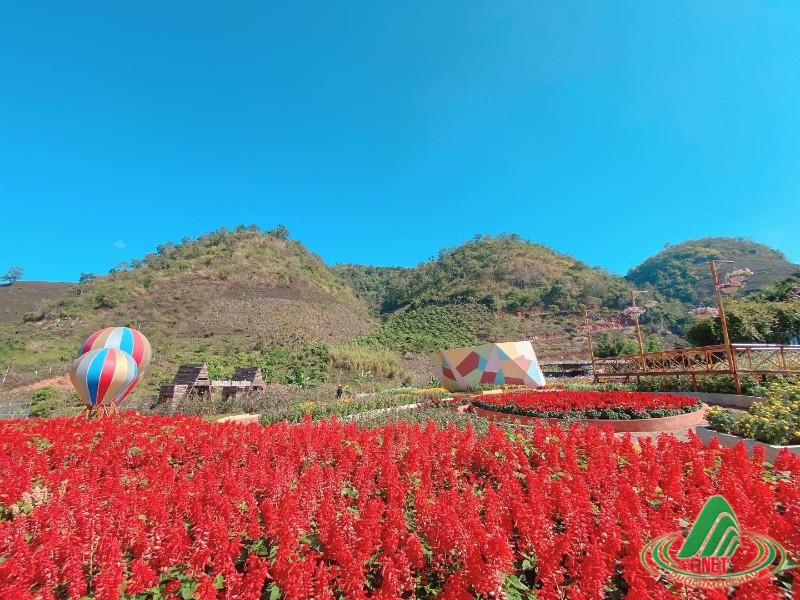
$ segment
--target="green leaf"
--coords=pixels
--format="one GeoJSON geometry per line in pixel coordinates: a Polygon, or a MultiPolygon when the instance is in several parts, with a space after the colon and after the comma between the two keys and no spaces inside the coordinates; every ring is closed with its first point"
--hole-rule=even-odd
{"type": "Polygon", "coordinates": [[[224,585],[224,575],[220,572],[215,579],[213,583],[214,587],[218,590],[223,589],[224,585]]]}
{"type": "Polygon", "coordinates": [[[282,594],[282,590],[274,583],[270,585],[269,600],[278,600],[282,594]]]}
{"type": "Polygon", "coordinates": [[[194,596],[195,591],[199,587],[199,583],[191,580],[186,580],[181,583],[180,593],[183,600],[191,600],[194,596]]]}

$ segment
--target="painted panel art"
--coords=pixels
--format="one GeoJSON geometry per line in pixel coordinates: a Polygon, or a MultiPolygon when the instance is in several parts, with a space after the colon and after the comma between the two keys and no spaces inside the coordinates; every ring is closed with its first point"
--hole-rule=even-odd
{"type": "Polygon", "coordinates": [[[469,347],[444,350],[433,353],[431,357],[436,375],[444,388],[450,391],[462,391],[481,384],[513,384],[531,387],[541,387],[545,385],[545,380],[534,351],[529,340],[516,342],[492,343],[469,347]]]}

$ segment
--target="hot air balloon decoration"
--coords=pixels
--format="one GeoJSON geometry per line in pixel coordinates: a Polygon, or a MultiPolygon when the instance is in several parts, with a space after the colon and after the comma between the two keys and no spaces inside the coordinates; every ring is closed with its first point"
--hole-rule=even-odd
{"type": "Polygon", "coordinates": [[[70,370],[70,378],[74,386],[85,405],[84,410],[88,417],[107,415],[117,406],[116,399],[120,397],[137,377],[138,371],[136,364],[132,357],[126,353],[116,348],[102,348],[87,352],[79,357],[73,364],[70,370]]]}
{"type": "Polygon", "coordinates": [[[133,357],[140,371],[146,369],[152,357],[150,342],[140,331],[127,327],[108,327],[92,333],[81,345],[78,354],[81,355],[91,350],[101,348],[117,348],[133,357]]]}
{"type": "Polygon", "coordinates": [[[126,327],[108,327],[95,332],[82,343],[79,349],[79,356],[73,364],[70,373],[71,380],[79,395],[83,399],[85,407],[81,414],[86,414],[87,418],[117,414],[117,408],[136,386],[152,357],[151,346],[146,337],[137,330],[126,327]]]}

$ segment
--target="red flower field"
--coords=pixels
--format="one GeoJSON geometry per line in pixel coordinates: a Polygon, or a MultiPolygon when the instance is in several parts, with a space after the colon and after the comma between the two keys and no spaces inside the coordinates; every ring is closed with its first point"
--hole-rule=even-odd
{"type": "MultiPolygon", "coordinates": [[[[616,593],[633,599],[727,597],[726,592],[673,589],[654,579],[639,562],[638,553],[648,540],[692,522],[708,497],[719,493],[729,500],[743,527],[774,537],[797,560],[800,549],[800,459],[785,452],[772,468],[742,452],[661,437],[656,445],[644,438],[640,447],[601,429],[540,427],[527,434],[509,434],[494,428],[482,439],[471,432],[401,424],[369,430],[332,422],[251,426],[209,424],[195,418],[134,417],[87,422],[61,419],[0,423],[0,598],[204,598],[423,598],[526,597],[526,589],[535,589],[538,599],[593,599],[616,593]]],[[[785,598],[792,575],[783,574],[784,582],[761,580],[738,588],[735,598],[785,598]]]]}

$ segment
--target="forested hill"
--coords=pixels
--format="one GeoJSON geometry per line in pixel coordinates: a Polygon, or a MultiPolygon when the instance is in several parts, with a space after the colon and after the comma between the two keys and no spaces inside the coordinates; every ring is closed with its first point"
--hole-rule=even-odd
{"type": "Polygon", "coordinates": [[[512,312],[554,307],[560,310],[576,310],[582,306],[595,306],[620,307],[625,301],[628,285],[624,279],[555,251],[545,246],[527,241],[514,234],[495,236],[480,236],[455,248],[442,249],[437,259],[421,264],[410,276],[387,295],[382,308],[385,313],[406,307],[416,308],[428,305],[481,304],[493,311],[512,312]]]}
{"type": "Polygon", "coordinates": [[[749,282],[747,293],[751,293],[790,276],[800,270],[800,265],[788,262],[784,254],[765,245],[739,238],[710,237],[671,245],[634,268],[626,275],[626,279],[637,287],[651,285],[667,298],[672,298],[695,306],[702,303],[708,303],[713,294],[709,263],[710,260],[733,260],[733,264],[720,264],[720,276],[736,268],[749,268],[754,273],[749,282]]]}

